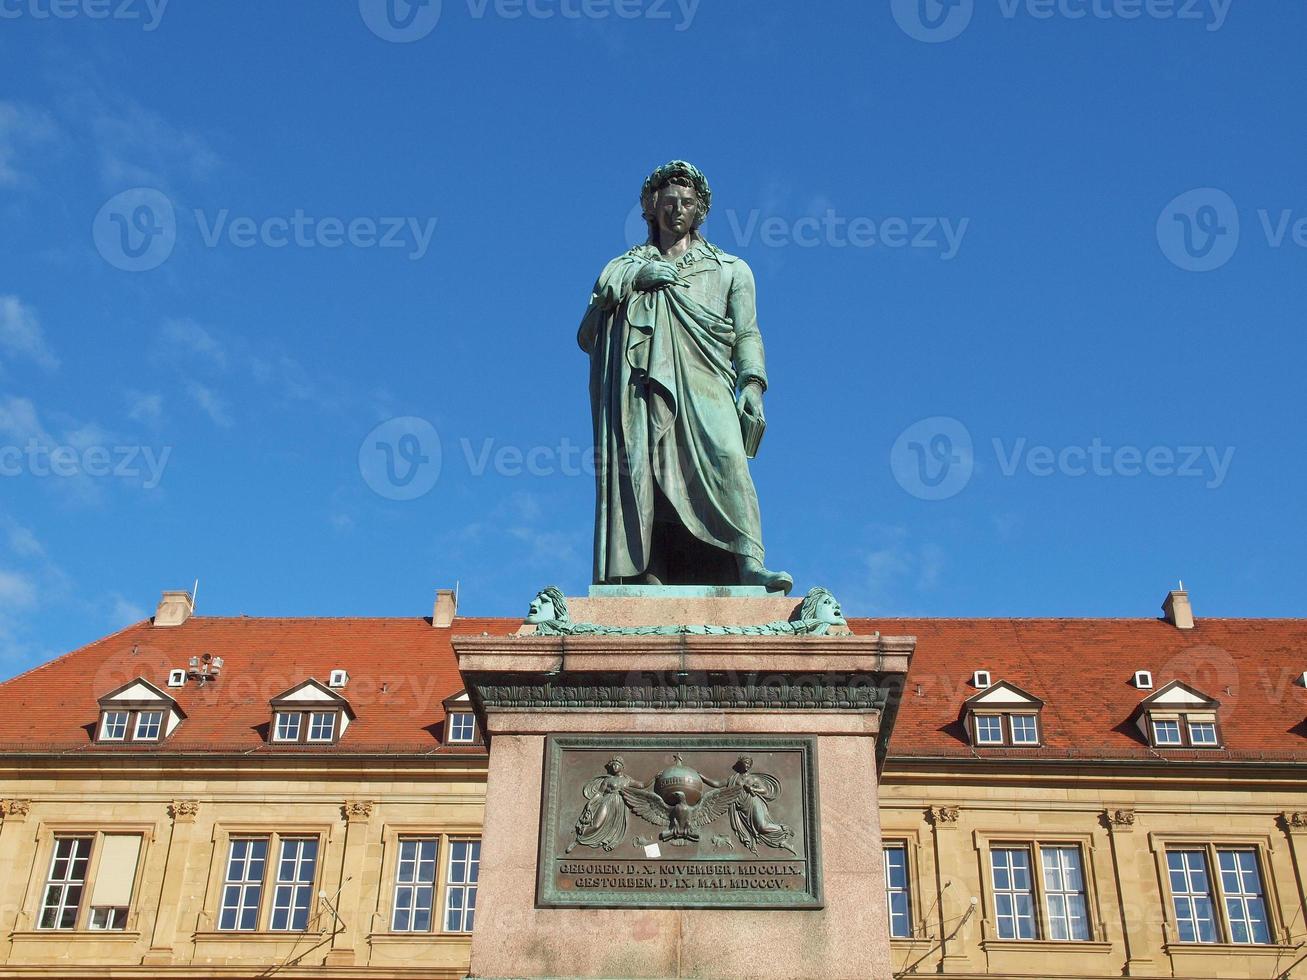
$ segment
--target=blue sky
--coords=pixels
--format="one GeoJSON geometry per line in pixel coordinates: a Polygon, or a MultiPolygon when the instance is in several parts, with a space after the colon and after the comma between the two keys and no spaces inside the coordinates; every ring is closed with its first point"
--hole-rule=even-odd
{"type": "Polygon", "coordinates": [[[1154,616],[1167,588],[1183,576],[1199,616],[1300,616],[1304,535],[1302,425],[1307,246],[1304,5],[1180,0],[905,0],[799,5],[768,0],[453,0],[417,8],[398,0],[306,3],[2,0],[0,27],[0,671],[5,676],[151,613],[160,591],[199,583],[202,615],[425,615],[435,588],[460,583],[462,613],[516,615],[546,582],[577,594],[589,583],[593,486],[581,458],[590,441],[585,359],[573,339],[595,275],[628,241],[637,189],[650,168],[677,156],[696,161],[715,187],[707,236],[754,266],[769,364],[768,433],[755,468],[770,564],[836,590],[852,614],[1154,616]]]}

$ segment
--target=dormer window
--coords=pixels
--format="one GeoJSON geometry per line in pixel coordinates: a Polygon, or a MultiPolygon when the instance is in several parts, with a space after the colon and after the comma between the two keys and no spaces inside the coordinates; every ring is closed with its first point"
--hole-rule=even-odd
{"type": "Polygon", "coordinates": [[[269,740],[276,744],[334,744],[342,737],[355,716],[347,700],[315,679],[309,679],[270,701],[273,713],[269,740]]]}
{"type": "Polygon", "coordinates": [[[99,698],[101,713],[96,740],[101,743],[158,742],[170,735],[185,717],[177,703],[165,692],[141,677],[99,698]]]}
{"type": "Polygon", "coordinates": [[[470,712],[454,712],[449,717],[449,726],[450,730],[449,739],[450,743],[471,743],[474,739],[475,730],[474,715],[470,712]]]}
{"type": "Polygon", "coordinates": [[[1137,711],[1136,723],[1150,745],[1156,748],[1186,749],[1221,748],[1221,739],[1218,718],[1219,702],[1178,681],[1172,681],[1141,702],[1137,711]]]}
{"type": "Polygon", "coordinates": [[[991,685],[965,702],[963,706],[963,721],[970,743],[978,747],[1039,747],[1042,743],[1041,718],[1043,701],[1005,681],[1000,681],[991,685]]]}
{"type": "Polygon", "coordinates": [[[465,689],[457,693],[444,701],[443,705],[446,715],[443,737],[444,743],[448,745],[476,745],[482,742],[472,703],[465,689]]]}

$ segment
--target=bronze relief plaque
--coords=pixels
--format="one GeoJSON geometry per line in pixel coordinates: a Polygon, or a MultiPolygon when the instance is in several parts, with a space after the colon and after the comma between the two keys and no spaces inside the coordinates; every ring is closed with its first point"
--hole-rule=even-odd
{"type": "Polygon", "coordinates": [[[806,908],[823,908],[815,741],[812,737],[640,736],[557,736],[546,740],[537,895],[540,907],[806,908]]]}

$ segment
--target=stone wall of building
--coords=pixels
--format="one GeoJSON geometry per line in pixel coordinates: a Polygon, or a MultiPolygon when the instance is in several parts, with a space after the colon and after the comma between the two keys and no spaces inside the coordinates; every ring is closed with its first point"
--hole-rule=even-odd
{"type": "Polygon", "coordinates": [[[89,766],[48,761],[6,769],[0,782],[4,796],[0,838],[0,976],[67,976],[71,972],[119,976],[200,975],[354,974],[361,969],[369,976],[464,977],[469,963],[470,937],[466,931],[442,929],[452,842],[478,840],[484,815],[484,756],[434,762],[377,760],[296,766],[294,760],[260,761],[243,769],[237,760],[191,761],[183,766],[151,759],[135,766],[116,759],[89,766]],[[391,931],[399,840],[421,836],[439,840],[432,926],[426,933],[391,931]],[[231,839],[269,839],[270,843],[257,930],[223,930],[219,921],[231,839]],[[92,929],[89,911],[105,835],[139,835],[142,842],[122,931],[92,929]],[[42,906],[58,838],[89,837],[93,842],[75,929],[40,929],[42,906]],[[305,928],[270,930],[277,873],[276,844],[284,838],[317,841],[305,928]]]}

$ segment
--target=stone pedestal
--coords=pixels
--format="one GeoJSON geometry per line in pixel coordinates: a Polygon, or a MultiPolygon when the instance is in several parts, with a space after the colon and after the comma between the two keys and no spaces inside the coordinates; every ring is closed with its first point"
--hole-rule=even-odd
{"type": "MultiPolygon", "coordinates": [[[[454,640],[461,668],[490,740],[490,759],[471,975],[480,978],[533,977],[870,978],[891,975],[878,807],[876,746],[890,719],[891,691],[904,675],[915,639],[872,636],[615,635],[463,637],[454,640]],[[735,747],[798,739],[812,745],[814,839],[797,845],[817,860],[820,897],[816,908],[705,908],[689,896],[685,907],[653,907],[638,894],[623,896],[620,907],[543,907],[540,864],[556,868],[557,854],[542,854],[542,799],[561,790],[545,765],[548,737],[585,735],[584,744],[653,742],[735,747]]],[[[683,598],[666,599],[602,596],[589,599],[591,613],[608,604],[607,617],[623,625],[665,624],[695,611],[683,598]]],[[[734,616],[755,623],[773,620],[784,599],[735,599],[760,608],[734,616]]],[[[615,860],[638,861],[642,853],[630,838],[642,827],[656,840],[655,829],[634,819],[627,839],[612,852],[615,860]]],[[[758,845],[760,859],[781,860],[791,855],[758,845]]],[[[567,813],[579,812],[586,799],[573,791],[567,813]]],[[[715,822],[712,833],[731,835],[730,821],[715,822]]],[[[719,841],[736,858],[737,844],[719,841]]]]}

